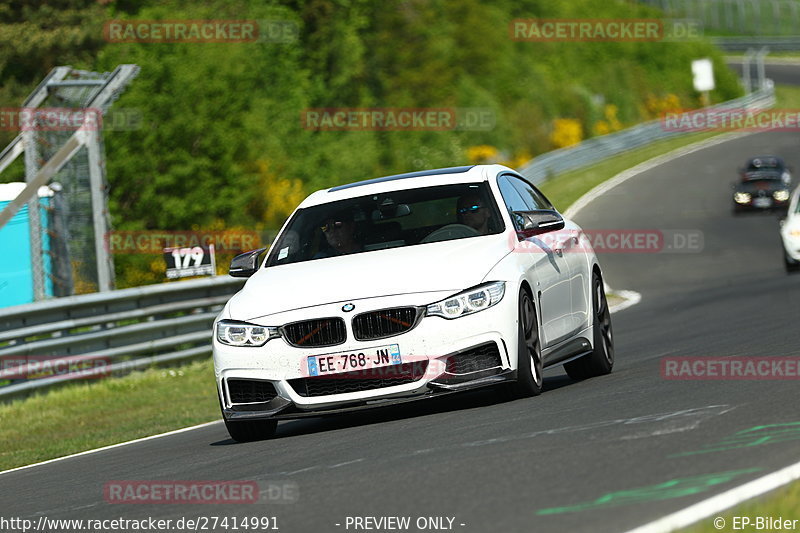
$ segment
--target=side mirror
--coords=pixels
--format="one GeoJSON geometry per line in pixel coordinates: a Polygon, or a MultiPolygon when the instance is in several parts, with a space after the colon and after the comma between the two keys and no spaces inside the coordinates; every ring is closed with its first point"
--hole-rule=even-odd
{"type": "Polygon", "coordinates": [[[260,248],[260,249],[249,251],[234,257],[230,264],[229,275],[233,277],[240,277],[244,278],[252,276],[258,269],[259,261],[259,257],[267,248],[260,248]]]}
{"type": "Polygon", "coordinates": [[[565,222],[562,216],[554,210],[535,210],[533,211],[515,211],[513,214],[519,223],[521,229],[517,232],[520,239],[528,238],[532,236],[562,229],[565,227],[565,222]]]}

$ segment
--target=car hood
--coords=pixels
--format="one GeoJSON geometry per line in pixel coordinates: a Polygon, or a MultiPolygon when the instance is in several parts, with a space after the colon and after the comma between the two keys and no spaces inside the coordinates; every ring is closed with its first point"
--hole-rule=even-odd
{"type": "Polygon", "coordinates": [[[502,234],[417,245],[314,260],[298,263],[262,268],[248,280],[244,288],[230,300],[228,310],[231,318],[239,320],[251,320],[276,313],[317,305],[391,295],[439,291],[458,291],[479,284],[489,272],[511,249],[506,236],[502,234]]]}

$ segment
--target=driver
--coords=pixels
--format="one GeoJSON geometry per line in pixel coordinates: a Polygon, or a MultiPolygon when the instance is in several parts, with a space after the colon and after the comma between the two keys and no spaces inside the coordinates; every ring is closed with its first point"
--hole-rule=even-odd
{"type": "Polygon", "coordinates": [[[489,209],[486,208],[482,200],[478,194],[468,194],[459,198],[457,205],[458,222],[474,229],[481,235],[486,235],[490,231],[488,226],[490,215],[489,209]]]}
{"type": "Polygon", "coordinates": [[[352,213],[344,211],[328,217],[323,223],[321,228],[330,249],[329,251],[321,251],[314,257],[327,257],[331,255],[342,255],[357,252],[362,250],[362,246],[356,234],[356,225],[352,213]]]}

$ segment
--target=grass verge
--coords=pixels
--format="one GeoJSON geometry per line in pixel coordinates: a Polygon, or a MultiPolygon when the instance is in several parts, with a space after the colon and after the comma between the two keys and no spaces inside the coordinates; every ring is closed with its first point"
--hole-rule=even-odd
{"type": "Polygon", "coordinates": [[[776,101],[776,107],[786,109],[800,109],[800,87],[794,86],[777,85],[775,89],[776,101]]]}
{"type": "Polygon", "coordinates": [[[172,368],[153,368],[118,378],[78,382],[35,396],[0,405],[0,471],[66,455],[219,419],[219,409],[216,397],[212,362],[208,359],[172,368]]]}
{"type": "MultiPolygon", "coordinates": [[[[695,525],[684,529],[684,533],[706,533],[737,530],[745,533],[760,531],[778,531],[778,528],[766,527],[757,527],[756,521],[758,517],[786,520],[799,519],[798,510],[800,506],[800,483],[796,482],[789,486],[779,489],[765,498],[758,498],[738,506],[733,509],[702,520],[695,525]],[[742,525],[742,520],[745,517],[750,519],[750,525],[742,525]],[[715,527],[714,520],[718,520],[718,525],[724,524],[722,528],[715,527]],[[738,522],[735,529],[735,517],[738,522]],[[724,522],[719,522],[720,516],[724,522]]],[[[797,529],[792,527],[786,528],[781,526],[781,530],[793,531],[797,529]]]]}

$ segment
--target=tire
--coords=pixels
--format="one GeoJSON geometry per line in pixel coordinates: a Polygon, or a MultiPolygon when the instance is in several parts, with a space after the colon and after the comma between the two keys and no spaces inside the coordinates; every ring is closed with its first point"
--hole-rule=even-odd
{"type": "Polygon", "coordinates": [[[564,367],[569,377],[575,380],[581,380],[610,373],[614,363],[614,346],[612,325],[603,283],[599,274],[595,272],[592,276],[593,306],[593,350],[590,354],[565,364],[564,367]]]}
{"type": "Polygon", "coordinates": [[[785,268],[787,273],[791,274],[800,271],[800,262],[793,261],[784,250],[784,262],[785,268]]]}
{"type": "Polygon", "coordinates": [[[513,398],[523,398],[541,395],[543,382],[541,348],[538,326],[534,304],[528,292],[524,288],[520,290],[518,302],[518,348],[517,381],[510,385],[510,393],[513,398]]]}
{"type": "Polygon", "coordinates": [[[231,438],[238,442],[249,442],[268,439],[274,436],[277,428],[277,420],[252,420],[234,421],[224,420],[226,428],[231,438]]]}

